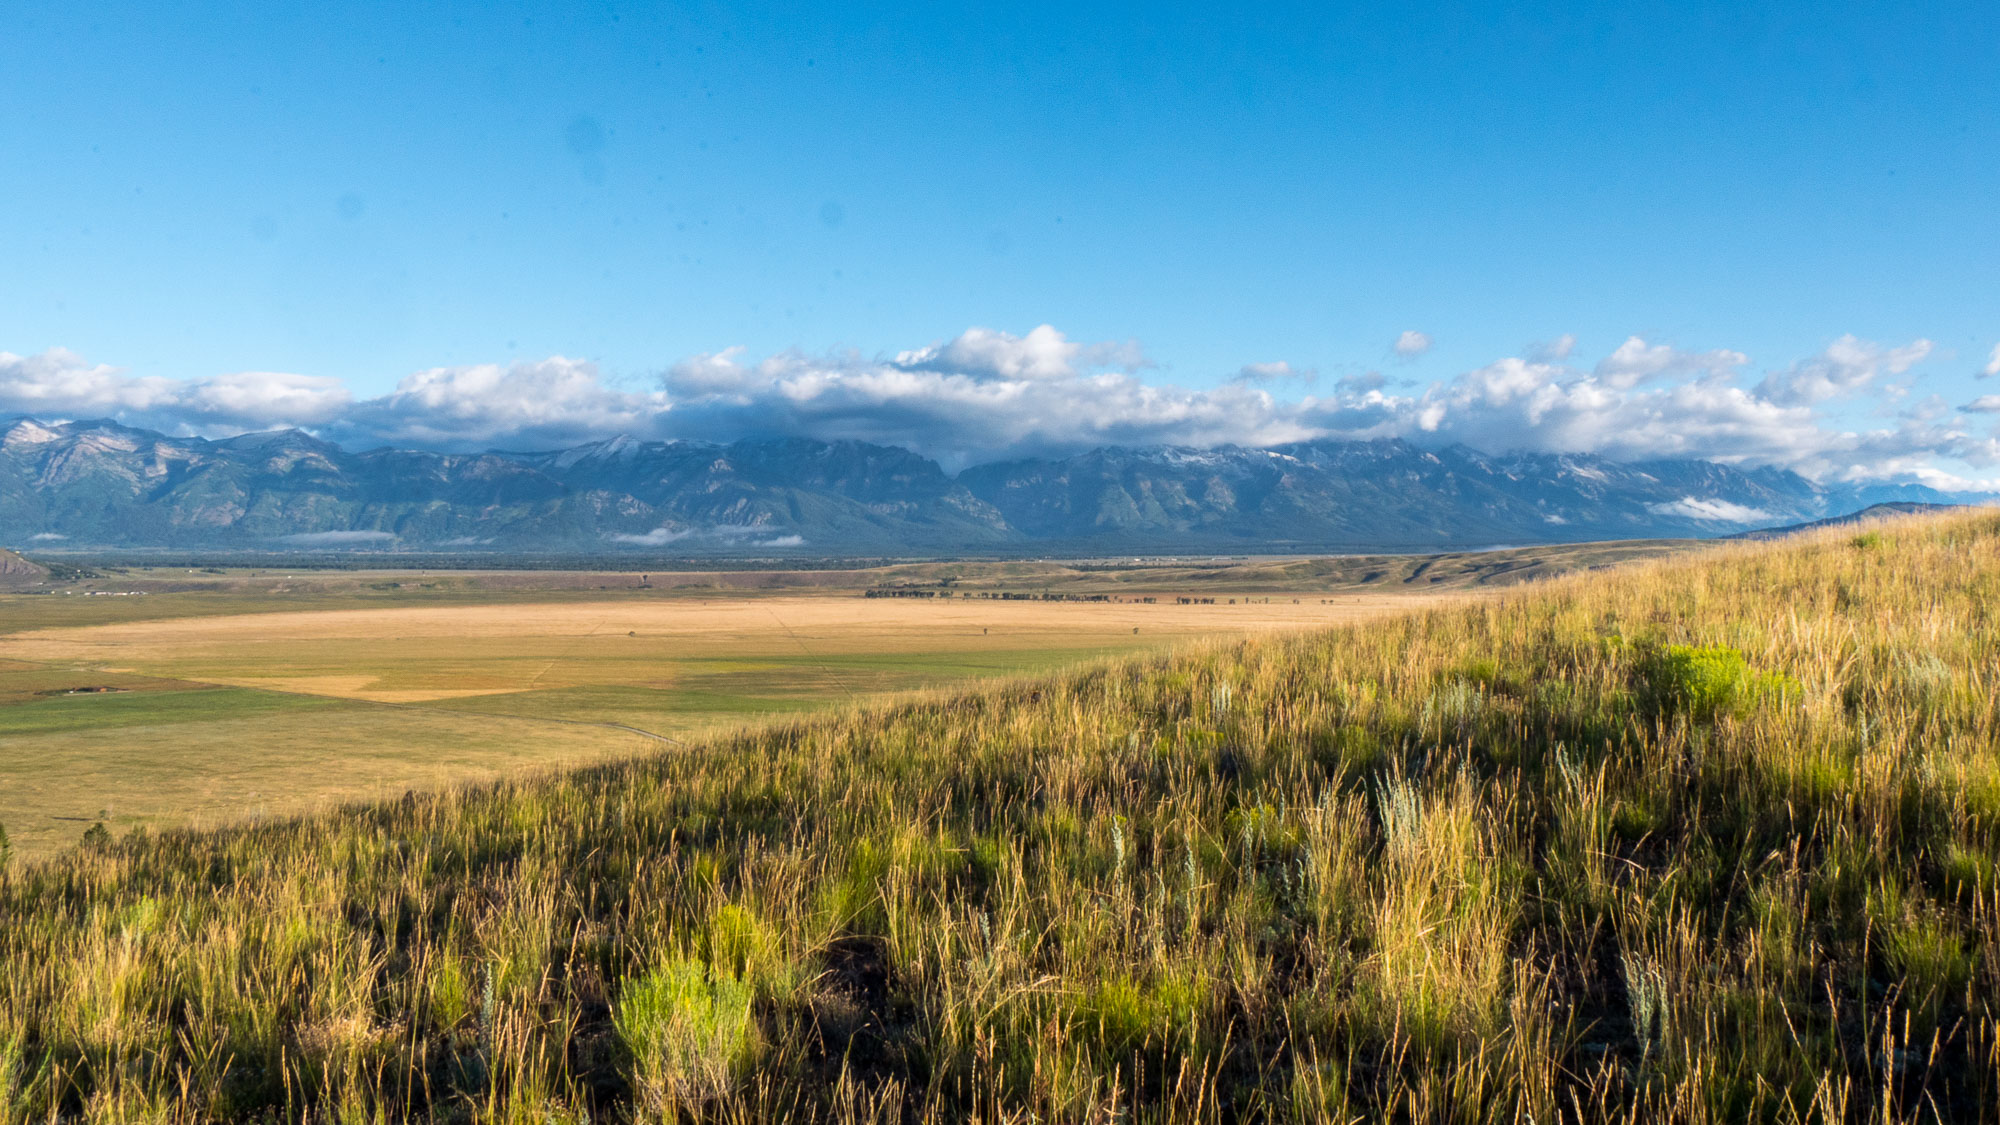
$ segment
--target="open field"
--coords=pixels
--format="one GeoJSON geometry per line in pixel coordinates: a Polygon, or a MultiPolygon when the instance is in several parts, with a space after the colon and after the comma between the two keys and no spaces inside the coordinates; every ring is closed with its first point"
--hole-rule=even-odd
{"type": "MultiPolygon", "coordinates": [[[[294,602],[325,608],[423,604],[488,604],[505,599],[563,600],[632,595],[716,598],[787,592],[842,593],[874,588],[953,588],[963,592],[1137,596],[1189,594],[1292,596],[1497,586],[1709,548],[1713,543],[1690,540],[1629,540],[1429,554],[1320,556],[909,562],[850,568],[830,563],[803,569],[603,570],[478,569],[476,558],[454,568],[418,570],[389,556],[376,559],[384,568],[334,569],[332,559],[320,557],[317,568],[291,569],[269,565],[167,566],[126,559],[108,563],[83,556],[35,556],[62,572],[54,579],[36,577],[37,563],[19,559],[15,570],[0,569],[0,589],[47,590],[68,595],[130,591],[177,595],[170,616],[279,610],[294,602]]],[[[63,596],[10,603],[21,623],[0,622],[0,632],[49,624],[138,619],[163,613],[145,598],[63,596]]]]}
{"type": "Polygon", "coordinates": [[[7,574],[22,593],[0,595],[0,820],[24,856],[68,846],[98,819],[119,830],[292,812],[323,803],[637,753],[659,744],[902,692],[1031,673],[1138,649],[1166,648],[1213,636],[1325,625],[1403,610],[1436,593],[1480,590],[1689,550],[1695,545],[1677,541],[1567,545],[1427,556],[902,563],[862,569],[666,571],[346,570],[94,564],[78,559],[52,580],[19,562],[7,574]],[[1119,599],[1108,602],[997,601],[998,596],[1119,599]],[[954,596],[862,598],[867,591],[954,596]],[[1192,595],[1217,600],[1213,605],[1177,605],[1192,595]]]}
{"type": "Polygon", "coordinates": [[[2000,653],[2000,517],[1980,512],[1748,545],[1322,631],[1272,631],[1019,683],[804,718],[609,765],[224,830],[103,840],[0,878],[0,1120],[791,1121],[1987,1122],[2000,1098],[2000,653]]]}
{"type": "Polygon", "coordinates": [[[400,794],[404,789],[485,778],[524,766],[558,766],[639,753],[660,744],[830,706],[853,707],[881,695],[1051,669],[1141,647],[1170,646],[1209,636],[1307,627],[1400,611],[1428,595],[1378,593],[1209,605],[1019,602],[746,591],[722,599],[627,589],[553,601],[533,588],[485,590],[486,603],[353,603],[335,591],[276,593],[259,602],[230,591],[222,604],[261,612],[212,613],[216,596],[204,590],[118,598],[50,597],[2,599],[10,628],[0,639],[0,819],[25,855],[69,845],[100,818],[118,830],[298,811],[326,801],[400,794]],[[47,625],[60,612],[73,621],[112,618],[100,624],[47,625]]]}

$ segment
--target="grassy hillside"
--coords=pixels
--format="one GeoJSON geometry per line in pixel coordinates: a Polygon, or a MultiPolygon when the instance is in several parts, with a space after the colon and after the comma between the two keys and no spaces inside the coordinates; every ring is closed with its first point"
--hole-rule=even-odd
{"type": "Polygon", "coordinates": [[[588,601],[498,597],[484,604],[381,603],[365,608],[290,596],[242,614],[213,615],[193,594],[117,598],[24,596],[0,600],[0,816],[24,858],[70,847],[94,819],[114,832],[233,822],[247,816],[283,816],[425,788],[490,780],[526,768],[590,765],[832,707],[850,707],[896,693],[1055,673],[1104,656],[1271,629],[1305,629],[1390,614],[1431,594],[1421,591],[1320,598],[1212,598],[1216,604],[1027,602],[971,598],[745,595],[709,600],[629,591],[588,601]],[[153,618],[10,632],[12,613],[87,603],[78,616],[133,602],[149,603],[153,618]]]}
{"type": "Polygon", "coordinates": [[[0,591],[31,586],[44,580],[48,574],[47,569],[24,558],[11,550],[0,549],[0,591]]]}
{"type": "Polygon", "coordinates": [[[227,832],[110,841],[10,875],[0,887],[0,1120],[459,1120],[1219,1121],[1226,1120],[1988,1121],[2000,1096],[2000,643],[2000,517],[1977,513],[1765,543],[1590,576],[1357,628],[1186,651],[1053,681],[816,720],[616,766],[227,832]]]}

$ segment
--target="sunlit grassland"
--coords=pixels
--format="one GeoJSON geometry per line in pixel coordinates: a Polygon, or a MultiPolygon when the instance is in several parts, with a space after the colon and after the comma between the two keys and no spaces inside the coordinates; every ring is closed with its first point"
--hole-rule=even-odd
{"type": "Polygon", "coordinates": [[[9,619],[20,604],[42,613],[43,627],[0,634],[0,817],[22,855],[38,855],[75,842],[98,819],[116,831],[297,813],[329,801],[400,795],[405,789],[495,778],[511,769],[601,761],[742,726],[914,690],[1047,671],[1142,646],[1168,645],[1210,632],[1300,625],[1367,610],[1375,602],[1216,606],[924,602],[840,596],[657,597],[628,591],[622,599],[522,600],[503,589],[488,602],[351,604],[334,598],[273,596],[255,613],[212,614],[207,592],[161,594],[141,620],[99,608],[148,600],[40,596],[0,599],[9,619]],[[52,601],[72,623],[48,627],[52,601]]]}
{"type": "Polygon", "coordinates": [[[31,666],[0,675],[0,819],[22,857],[43,855],[74,843],[90,824],[101,820],[117,831],[298,813],[320,805],[494,778],[512,770],[572,765],[643,753],[661,744],[637,731],[683,741],[897,692],[1058,667],[1091,658],[1096,650],[1034,649],[982,654],[905,654],[686,661],[649,670],[653,685],[595,684],[386,705],[363,700],[31,666]],[[38,695],[81,684],[119,689],[103,693],[38,695]]]}
{"type": "Polygon", "coordinates": [[[0,887],[0,1120],[329,1120],[1332,1121],[1986,1121],[2000,1098],[2000,639],[2000,518],[1982,512],[1830,534],[1599,574],[1349,628],[1219,643],[990,690],[827,714],[620,763],[209,833],[154,832],[15,869],[0,887]]]}

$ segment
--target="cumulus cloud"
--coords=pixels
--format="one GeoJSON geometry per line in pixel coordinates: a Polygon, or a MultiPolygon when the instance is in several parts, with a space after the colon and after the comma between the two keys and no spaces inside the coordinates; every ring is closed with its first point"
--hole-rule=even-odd
{"type": "Polygon", "coordinates": [[[1433,347],[1433,341],[1428,334],[1413,329],[1402,331],[1392,345],[1394,353],[1401,358],[1410,359],[1423,355],[1433,347]]]}
{"type": "Polygon", "coordinates": [[[434,368],[405,376],[391,394],[356,404],[329,432],[329,436],[363,443],[459,449],[495,445],[542,447],[570,445],[617,433],[651,434],[669,403],[662,392],[625,392],[606,385],[593,362],[556,356],[541,361],[434,368]]]}
{"type": "Polygon", "coordinates": [[[1901,465],[1930,452],[1984,458],[1986,446],[1936,419],[1908,416],[1890,430],[1857,434],[1835,430],[1816,408],[1817,393],[1798,393],[1809,376],[1855,388],[1909,369],[1929,348],[1923,341],[1896,349],[1848,338],[1788,370],[1801,378],[1777,399],[1740,382],[1748,357],[1734,349],[1684,350],[1634,336],[1588,370],[1551,358],[1508,357],[1407,394],[1397,392],[1378,374],[1344,378],[1327,395],[1280,401],[1264,388],[1292,367],[1256,364],[1215,389],[1199,390],[1147,383],[1126,372],[1073,368],[1060,379],[1043,370],[1005,379],[989,364],[977,374],[914,367],[905,354],[890,362],[786,353],[753,362],[736,350],[695,357],[674,368],[666,380],[679,433],[777,432],[854,438],[915,447],[952,465],[1001,457],[1068,452],[1105,444],[1267,445],[1311,438],[1407,437],[1430,443],[1464,442],[1477,448],[1597,452],[1630,460],[1687,457],[1797,466],[1814,473],[1842,472],[1884,458],[1901,465]]]}
{"type": "Polygon", "coordinates": [[[67,349],[55,348],[29,357],[0,351],[0,413],[66,418],[115,417],[177,433],[196,433],[208,428],[236,430],[319,424],[334,419],[353,402],[339,379],[274,372],[243,372],[185,381],[153,376],[135,376],[113,366],[89,363],[67,349]]]}
{"type": "Polygon", "coordinates": [[[1859,339],[1851,334],[1840,337],[1818,355],[1767,375],[1758,388],[1759,394],[1773,402],[1788,404],[1810,404],[1852,395],[1875,384],[1883,376],[1900,376],[1931,353],[1934,344],[1923,338],[1894,349],[1859,339]]]}
{"type": "MultiPolygon", "coordinates": [[[[1941,461],[2000,465],[2000,439],[1968,431],[1972,415],[2000,412],[1993,395],[1955,409],[1934,394],[1888,413],[1887,398],[1909,388],[1933,346],[1925,339],[1894,346],[1843,336],[1818,353],[1749,381],[1749,357],[1731,349],[1688,349],[1634,335],[1596,360],[1575,360],[1569,336],[1422,386],[1397,385],[1375,372],[1342,377],[1321,393],[1304,393],[1313,373],[1281,360],[1251,362],[1213,387],[1192,388],[1145,377],[1146,356],[1134,343],[1076,341],[1045,324],[1020,335],[980,327],[920,348],[874,356],[787,351],[759,358],[731,347],[682,359],[647,387],[619,387],[590,361],[558,356],[532,362],[433,368],[408,375],[389,394],[357,400],[335,379],[252,372],[184,382],[135,375],[56,350],[29,357],[0,352],[0,412],[75,418],[107,415],[171,432],[212,435],[297,423],[351,447],[408,446],[451,450],[560,448],[614,435],[725,441],[741,437],[804,436],[906,446],[955,468],[982,461],[1067,454],[1102,445],[1266,446],[1308,439],[1406,438],[1426,445],[1461,442],[1480,449],[1594,452],[1621,459],[1697,458],[1792,467],[1816,476],[1937,475],[1941,461]],[[1873,396],[1884,405],[1873,428],[1849,428],[1847,401],[1873,396]]],[[[652,530],[622,541],[656,548],[692,535],[771,544],[764,528],[652,530]]]]}
{"type": "Polygon", "coordinates": [[[353,402],[350,393],[337,378],[273,372],[245,372],[218,376],[194,383],[184,407],[197,418],[210,418],[220,422],[251,421],[261,424],[280,422],[298,425],[318,424],[335,418],[353,402]]]}
{"type": "MultiPolygon", "coordinates": [[[[1594,374],[1597,380],[1610,387],[1627,388],[1656,379],[1674,377],[1727,378],[1750,360],[1743,353],[1727,350],[1700,352],[1683,351],[1666,344],[1650,344],[1635,334],[1595,366],[1594,374]]],[[[1563,351],[1564,358],[1570,349],[1563,351]]]]}
{"type": "Polygon", "coordinates": [[[1629,460],[1692,457],[1738,463],[1783,465],[1814,475],[1904,475],[1943,456],[1982,465],[2000,462],[2000,444],[1968,435],[1944,418],[1911,411],[1890,427],[1856,432],[1842,429],[1820,408],[1821,393],[1793,393],[1817,380],[1837,382],[1859,395],[1883,376],[1906,373],[1931,348],[1926,340],[1893,348],[1845,336],[1826,351],[1786,370],[1803,378],[1772,394],[1771,380],[1746,388],[1736,378],[1739,352],[1665,353],[1643,340],[1628,341],[1588,373],[1563,364],[1508,358],[1427,388],[1419,395],[1383,403],[1390,413],[1412,419],[1416,431],[1437,440],[1456,440],[1483,449],[1524,448],[1551,451],[1589,451],[1629,460]]]}
{"type": "Polygon", "coordinates": [[[671,368],[663,382],[673,401],[667,424],[672,432],[692,436],[775,434],[844,438],[911,446],[954,465],[995,457],[1064,453],[1097,445],[1275,443],[1313,437],[1314,428],[1265,390],[1234,381],[1208,391],[1150,384],[1124,368],[1133,355],[1127,347],[1077,347],[1051,333],[1032,352],[1040,357],[972,364],[942,361],[950,346],[873,362],[851,355],[816,358],[791,351],[751,363],[737,350],[695,356],[671,368]],[[1055,374],[1056,357],[1070,368],[1067,375],[1055,374]]]}
{"type": "Polygon", "coordinates": [[[1987,361],[1978,373],[1981,378],[2000,376],[2000,343],[1996,343],[1987,361]]]}
{"type": "Polygon", "coordinates": [[[899,353],[893,362],[897,368],[1000,380],[1054,380],[1072,377],[1084,368],[1114,366],[1131,370],[1145,365],[1145,357],[1136,342],[1083,344],[1071,341],[1053,327],[1044,323],[1021,337],[981,327],[970,328],[950,342],[899,353]]]}

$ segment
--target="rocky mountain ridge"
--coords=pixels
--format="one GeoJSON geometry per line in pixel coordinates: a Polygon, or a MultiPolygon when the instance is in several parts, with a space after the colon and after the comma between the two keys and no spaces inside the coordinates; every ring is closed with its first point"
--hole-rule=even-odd
{"type": "Polygon", "coordinates": [[[1399,440],[1303,442],[1266,449],[1104,448],[1062,459],[1031,459],[974,466],[954,475],[909,449],[800,438],[651,442],[622,437],[557,451],[449,453],[386,449],[352,452],[295,429],[216,440],[172,436],[105,421],[53,423],[21,418],[0,422],[0,542],[16,548],[83,547],[261,550],[341,549],[708,554],[853,554],[1411,550],[1614,538],[1714,536],[1835,516],[1886,501],[1934,502],[1949,498],[1917,485],[1821,485],[1789,471],[1685,460],[1627,463],[1583,454],[1485,453],[1460,446],[1429,450],[1399,440]]]}

